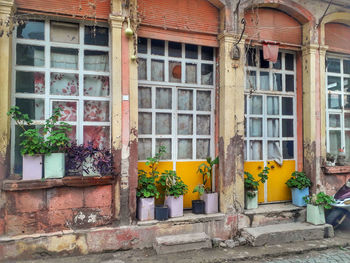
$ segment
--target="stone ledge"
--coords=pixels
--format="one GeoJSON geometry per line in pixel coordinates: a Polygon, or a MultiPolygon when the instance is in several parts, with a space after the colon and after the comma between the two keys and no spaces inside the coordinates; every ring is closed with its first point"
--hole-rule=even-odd
{"type": "Polygon", "coordinates": [[[257,209],[245,210],[244,213],[245,215],[249,215],[264,214],[269,213],[269,214],[273,213],[288,212],[302,210],[305,208],[296,206],[289,202],[288,203],[268,204],[260,204],[257,209]]]}
{"type": "Polygon", "coordinates": [[[322,167],[323,171],[326,175],[341,174],[350,174],[350,166],[324,166],[326,167],[322,167]]]}

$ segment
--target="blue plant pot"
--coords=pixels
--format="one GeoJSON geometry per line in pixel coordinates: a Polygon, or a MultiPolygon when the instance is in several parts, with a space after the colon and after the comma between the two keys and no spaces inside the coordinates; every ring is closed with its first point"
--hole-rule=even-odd
{"type": "Polygon", "coordinates": [[[304,197],[309,195],[309,189],[308,187],[301,190],[300,190],[297,188],[293,188],[291,189],[292,193],[292,203],[297,206],[306,206],[306,204],[302,197],[304,197]]]}

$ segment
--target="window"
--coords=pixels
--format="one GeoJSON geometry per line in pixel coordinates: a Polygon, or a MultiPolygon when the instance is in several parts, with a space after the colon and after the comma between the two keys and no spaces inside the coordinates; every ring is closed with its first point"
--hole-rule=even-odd
{"type": "MultiPolygon", "coordinates": [[[[28,21],[18,27],[14,38],[13,73],[13,95],[12,104],[19,106],[22,112],[28,113],[38,127],[51,115],[54,108],[61,107],[63,116],[61,120],[70,123],[73,127],[70,137],[80,143],[85,143],[92,140],[95,145],[109,147],[110,143],[110,110],[109,35],[108,28],[96,26],[87,26],[82,24],[51,21],[28,21]]],[[[12,162],[13,172],[21,173],[22,161],[19,150],[20,137],[18,128],[12,125],[12,162]]]]}
{"type": "Polygon", "coordinates": [[[338,154],[339,149],[344,149],[348,160],[350,160],[350,58],[342,58],[334,56],[327,56],[326,73],[327,78],[326,83],[327,105],[327,152],[338,154]]]}
{"type": "Polygon", "coordinates": [[[138,43],[139,60],[138,69],[139,87],[138,92],[139,126],[138,160],[143,160],[155,154],[160,146],[165,146],[167,150],[164,159],[173,161],[180,160],[201,160],[213,155],[214,108],[215,58],[214,48],[159,40],[139,38],[138,43]]]}

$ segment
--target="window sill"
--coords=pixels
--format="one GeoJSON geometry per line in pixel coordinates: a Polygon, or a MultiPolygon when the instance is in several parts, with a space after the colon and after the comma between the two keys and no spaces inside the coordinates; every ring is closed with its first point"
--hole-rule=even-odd
{"type": "Polygon", "coordinates": [[[350,166],[324,166],[326,167],[322,167],[323,171],[326,175],[330,175],[343,174],[350,174],[350,166]]]}
{"type": "Polygon", "coordinates": [[[46,189],[65,186],[72,187],[84,187],[100,185],[104,185],[113,184],[115,181],[115,177],[113,176],[94,177],[80,176],[70,176],[60,179],[33,180],[4,180],[2,186],[2,190],[7,191],[20,191],[29,190],[46,189]]]}

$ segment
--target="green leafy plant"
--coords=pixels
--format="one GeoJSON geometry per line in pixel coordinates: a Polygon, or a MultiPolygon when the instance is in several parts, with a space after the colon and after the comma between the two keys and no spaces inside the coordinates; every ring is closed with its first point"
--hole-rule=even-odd
{"type": "Polygon", "coordinates": [[[286,185],[290,188],[296,188],[300,190],[311,186],[311,180],[307,177],[305,173],[303,172],[294,171],[291,176],[291,178],[287,180],[286,185]]]}
{"type": "Polygon", "coordinates": [[[258,175],[259,179],[255,179],[252,174],[248,172],[244,172],[245,177],[244,180],[244,186],[247,193],[247,196],[251,198],[255,197],[256,195],[255,191],[258,190],[259,183],[265,183],[268,178],[268,176],[270,168],[268,167],[264,167],[264,168],[258,175]]]}
{"type": "Polygon", "coordinates": [[[333,197],[328,195],[323,192],[319,192],[318,194],[312,194],[311,196],[307,196],[303,197],[304,201],[308,204],[310,204],[316,206],[322,206],[326,209],[330,209],[333,207],[331,206],[334,202],[335,204],[335,201],[333,197]]]}
{"type": "Polygon", "coordinates": [[[171,196],[178,197],[187,193],[188,189],[188,186],[183,182],[179,176],[177,176],[176,171],[170,170],[166,170],[161,176],[159,180],[159,183],[164,191],[165,195],[167,196],[171,196]]]}
{"type": "Polygon", "coordinates": [[[219,157],[216,157],[216,158],[212,160],[211,157],[207,157],[206,159],[206,163],[203,163],[199,165],[197,172],[199,174],[202,176],[202,181],[203,183],[198,185],[194,188],[193,193],[194,193],[198,192],[200,196],[201,195],[205,193],[203,192],[210,193],[212,190],[211,186],[211,182],[213,171],[213,167],[219,163],[219,157]],[[209,186],[206,184],[209,183],[209,186]]]}

